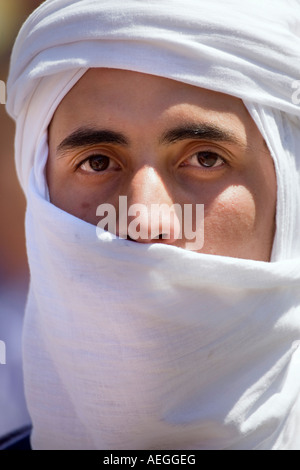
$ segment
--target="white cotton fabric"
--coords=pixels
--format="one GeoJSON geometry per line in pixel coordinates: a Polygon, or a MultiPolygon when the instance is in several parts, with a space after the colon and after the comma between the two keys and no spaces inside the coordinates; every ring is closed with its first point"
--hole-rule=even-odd
{"type": "Polygon", "coordinates": [[[297,0],[234,1],[120,0],[47,0],[29,19],[22,28],[13,52],[8,87],[7,110],[16,120],[16,159],[18,174],[28,200],[26,223],[28,255],[31,272],[31,284],[25,319],[24,342],[24,370],[27,401],[33,424],[32,446],[38,449],[300,449],[300,183],[300,141],[299,106],[292,101],[293,84],[300,76],[299,20],[300,6],[297,0]],[[60,210],[49,202],[44,170],[48,154],[47,127],[58,104],[89,67],[110,67],[150,73],[237,96],[242,99],[265,139],[274,159],[277,178],[276,234],[270,263],[200,254],[161,244],[145,245],[123,240],[101,231],[97,239],[95,227],[60,210]]]}

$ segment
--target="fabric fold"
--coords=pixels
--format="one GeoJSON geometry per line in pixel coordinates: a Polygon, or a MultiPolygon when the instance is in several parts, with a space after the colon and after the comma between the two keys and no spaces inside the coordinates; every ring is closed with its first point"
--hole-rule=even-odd
{"type": "Polygon", "coordinates": [[[298,0],[249,1],[221,0],[150,0],[106,1],[92,0],[47,0],[36,10],[22,27],[13,51],[8,86],[7,110],[16,121],[16,165],[19,178],[27,198],[26,233],[31,282],[24,327],[24,371],[27,402],[33,424],[32,444],[34,449],[298,449],[300,445],[300,236],[300,107],[293,99],[293,85],[299,78],[299,39],[300,9],[298,0]],[[48,155],[48,128],[57,106],[90,67],[114,68],[156,75],[241,98],[263,137],[274,161],[277,183],[276,231],[271,263],[201,254],[162,244],[145,245],[118,238],[61,210],[50,203],[45,172],[48,155]]]}

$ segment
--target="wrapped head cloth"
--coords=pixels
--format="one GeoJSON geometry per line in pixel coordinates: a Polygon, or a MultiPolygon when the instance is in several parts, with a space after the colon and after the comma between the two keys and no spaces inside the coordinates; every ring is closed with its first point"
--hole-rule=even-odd
{"type": "Polygon", "coordinates": [[[122,449],[154,448],[177,449],[285,449],[300,448],[300,354],[298,348],[300,329],[300,7],[299,0],[210,0],[109,0],[46,0],[23,25],[14,47],[8,83],[7,110],[16,121],[16,162],[19,179],[28,199],[26,226],[31,282],[24,329],[24,363],[27,400],[33,423],[33,448],[122,449]],[[97,239],[94,227],[56,208],[49,202],[44,170],[48,154],[47,129],[59,102],[91,66],[130,70],[164,77],[238,97],[242,100],[263,136],[274,160],[277,182],[276,231],[271,262],[267,263],[193,253],[163,245],[143,246],[103,234],[97,239]]]}

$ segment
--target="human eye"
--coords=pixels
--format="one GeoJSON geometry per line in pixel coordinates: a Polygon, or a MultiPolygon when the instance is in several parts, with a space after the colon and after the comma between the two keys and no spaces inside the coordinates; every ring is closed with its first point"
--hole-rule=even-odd
{"type": "Polygon", "coordinates": [[[108,170],[114,170],[119,169],[119,165],[110,157],[104,154],[100,153],[95,153],[90,155],[78,164],[78,168],[82,171],[88,173],[99,173],[104,172],[108,170]]]}
{"type": "Polygon", "coordinates": [[[226,163],[225,159],[221,157],[218,153],[212,151],[206,150],[204,151],[200,151],[196,152],[184,161],[183,165],[186,166],[186,165],[203,168],[204,169],[210,169],[222,167],[227,164],[226,163]]]}

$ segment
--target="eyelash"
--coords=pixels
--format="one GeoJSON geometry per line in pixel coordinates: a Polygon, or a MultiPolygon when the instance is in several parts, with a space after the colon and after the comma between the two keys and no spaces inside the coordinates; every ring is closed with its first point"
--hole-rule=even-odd
{"type": "MultiPolygon", "coordinates": [[[[202,150],[194,153],[185,159],[179,166],[182,167],[196,167],[200,168],[204,171],[212,171],[215,169],[222,167],[227,164],[226,160],[217,153],[213,151],[207,150],[202,150]],[[207,157],[216,159],[216,162],[211,165],[206,166],[200,163],[198,159],[202,157],[203,158],[207,157]],[[189,164],[186,162],[197,159],[198,165],[189,164]],[[218,160],[222,163],[216,166],[215,166],[218,160]]],[[[120,169],[120,166],[109,156],[104,154],[98,153],[89,156],[79,163],[76,167],[76,169],[81,169],[88,173],[104,173],[113,163],[115,167],[114,169],[120,169]],[[107,167],[104,163],[104,169],[98,171],[91,168],[91,162],[94,161],[94,163],[98,157],[99,160],[99,157],[106,159],[107,167]],[[90,163],[90,171],[82,168],[86,163],[90,163]]]]}
{"type": "Polygon", "coordinates": [[[107,170],[110,165],[112,164],[116,165],[114,169],[119,169],[120,167],[110,156],[100,153],[96,153],[93,155],[91,155],[79,163],[76,167],[76,169],[81,169],[86,172],[91,173],[102,173],[107,170]],[[86,170],[85,171],[82,167],[87,163],[89,163],[91,168],[91,163],[92,161],[96,161],[97,157],[99,160],[99,157],[106,159],[107,159],[106,163],[108,163],[107,167],[102,170],[97,171],[97,170],[90,169],[90,171],[86,170]]]}
{"type": "Polygon", "coordinates": [[[197,163],[199,164],[199,168],[203,169],[203,171],[211,171],[218,168],[222,167],[227,163],[225,159],[222,157],[216,152],[209,150],[202,150],[204,151],[199,151],[194,153],[183,161],[180,166],[185,167],[187,166],[198,167],[198,165],[188,165],[187,162],[193,160],[197,159],[197,163]],[[213,158],[216,159],[215,163],[214,163],[210,166],[204,166],[206,165],[200,163],[198,159],[205,156],[209,158],[213,158]],[[215,165],[218,160],[222,163],[216,166],[215,165]]]}

